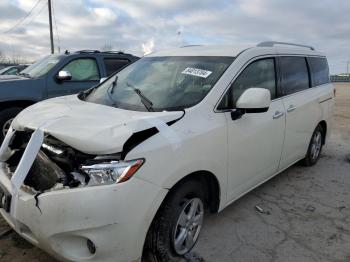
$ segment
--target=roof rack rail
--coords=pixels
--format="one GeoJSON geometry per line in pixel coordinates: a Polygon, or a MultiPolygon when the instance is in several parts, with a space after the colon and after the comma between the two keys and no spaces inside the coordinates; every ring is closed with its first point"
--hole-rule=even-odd
{"type": "Polygon", "coordinates": [[[300,47],[309,48],[311,50],[315,50],[315,48],[311,46],[299,44],[285,42],[271,41],[264,41],[266,42],[262,42],[257,45],[257,47],[272,47],[276,45],[287,45],[300,47]]]}
{"type": "Polygon", "coordinates": [[[100,53],[100,51],[98,50],[80,50],[75,53],[100,53]]]}
{"type": "Polygon", "coordinates": [[[126,54],[122,51],[102,51],[102,53],[113,54],[126,54]]]}

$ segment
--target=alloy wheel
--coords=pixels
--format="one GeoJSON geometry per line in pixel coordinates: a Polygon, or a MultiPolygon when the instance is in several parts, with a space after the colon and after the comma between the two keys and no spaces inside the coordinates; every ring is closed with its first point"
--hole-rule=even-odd
{"type": "Polygon", "coordinates": [[[198,198],[194,198],[187,201],[184,205],[179,217],[175,228],[174,243],[174,248],[177,254],[181,255],[185,254],[191,250],[195,244],[199,236],[200,230],[201,230],[204,216],[204,206],[202,200],[198,198]]]}
{"type": "Polygon", "coordinates": [[[12,118],[8,120],[4,123],[2,130],[3,136],[5,137],[10,128],[11,124],[13,120],[13,118],[12,118]]]}
{"type": "Polygon", "coordinates": [[[312,141],[311,148],[311,156],[312,160],[316,160],[319,156],[321,151],[322,143],[322,135],[320,131],[317,131],[314,136],[312,141]]]}

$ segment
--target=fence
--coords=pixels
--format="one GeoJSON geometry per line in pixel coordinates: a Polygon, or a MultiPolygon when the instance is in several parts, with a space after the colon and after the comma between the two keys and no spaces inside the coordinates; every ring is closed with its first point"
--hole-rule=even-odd
{"type": "Polygon", "coordinates": [[[350,82],[350,76],[342,76],[334,75],[330,77],[332,83],[333,82],[350,82]]]}

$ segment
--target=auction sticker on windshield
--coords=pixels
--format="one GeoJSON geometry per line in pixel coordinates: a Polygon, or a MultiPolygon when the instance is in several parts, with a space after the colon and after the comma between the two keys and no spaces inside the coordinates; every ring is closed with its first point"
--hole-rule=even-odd
{"type": "Polygon", "coordinates": [[[183,71],[182,70],[182,74],[186,74],[195,76],[205,78],[207,78],[212,72],[210,71],[199,69],[188,67],[183,71]]]}

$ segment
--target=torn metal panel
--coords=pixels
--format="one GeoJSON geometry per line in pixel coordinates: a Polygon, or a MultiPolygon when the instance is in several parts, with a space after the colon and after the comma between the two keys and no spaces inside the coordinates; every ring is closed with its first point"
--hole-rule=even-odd
{"type": "Polygon", "coordinates": [[[180,117],[166,123],[159,119],[150,118],[142,119],[142,120],[152,124],[153,127],[137,132],[133,133],[123,145],[123,149],[121,153],[121,159],[125,159],[126,155],[134,148],[154,135],[160,133],[170,144],[174,150],[178,148],[181,144],[181,139],[175,131],[169,127],[174,124],[178,121],[184,117],[185,113],[183,110],[183,115],[180,117]]]}
{"type": "Polygon", "coordinates": [[[11,127],[10,129],[7,133],[3,142],[0,149],[0,161],[2,162],[8,160],[11,154],[11,149],[8,147],[9,143],[13,137],[14,133],[15,133],[13,129],[11,127]]]}
{"type": "MultiPolygon", "coordinates": [[[[84,175],[78,176],[75,172],[79,170],[79,166],[91,158],[92,160],[96,157],[92,155],[86,155],[77,151],[65,144],[50,136],[46,135],[43,140],[40,140],[37,144],[38,153],[32,150],[30,155],[34,161],[30,161],[31,164],[28,164],[29,170],[24,177],[25,177],[21,185],[18,186],[25,192],[31,194],[35,194],[39,192],[45,192],[49,190],[60,189],[66,187],[76,187],[81,185],[85,185],[87,181],[84,180],[84,175]]],[[[30,144],[34,142],[33,137],[28,144],[23,145],[19,143],[15,143],[16,147],[13,144],[14,152],[10,158],[6,162],[9,170],[13,173],[12,179],[16,179],[15,174],[21,169],[20,165],[26,158],[28,161],[28,156],[26,154],[30,144]]],[[[22,141],[15,136],[14,140],[22,141]]]]}
{"type": "Polygon", "coordinates": [[[159,132],[156,127],[153,127],[148,129],[137,132],[136,132],[130,136],[130,138],[124,143],[123,148],[121,155],[121,159],[125,159],[126,155],[134,148],[143,142],[159,132]]]}
{"type": "Polygon", "coordinates": [[[32,134],[32,136],[28,144],[18,165],[14,174],[11,179],[11,181],[16,191],[18,191],[23,183],[28,173],[31,168],[36,157],[40,149],[44,139],[44,133],[42,130],[38,129],[32,134]]]}
{"type": "Polygon", "coordinates": [[[39,103],[20,113],[13,122],[13,127],[17,130],[22,130],[26,128],[34,130],[40,127],[44,132],[53,136],[59,140],[84,153],[100,155],[103,154],[111,154],[122,151],[124,144],[134,133],[154,127],[156,121],[159,128],[161,127],[160,121],[166,124],[182,117],[184,113],[181,111],[165,112],[142,112],[125,110],[82,101],[75,96],[69,96],[49,100],[44,103],[39,103]],[[55,120],[47,126],[42,126],[53,119],[55,120]]]}

